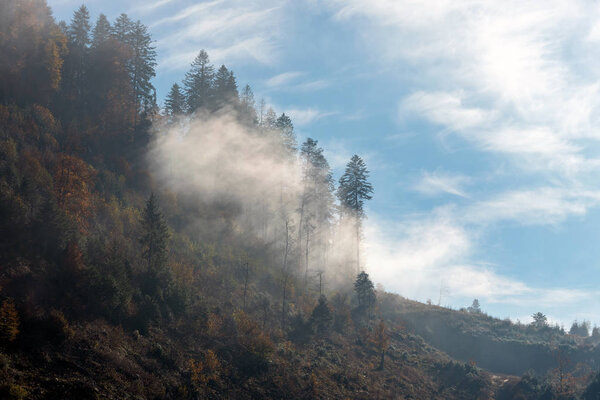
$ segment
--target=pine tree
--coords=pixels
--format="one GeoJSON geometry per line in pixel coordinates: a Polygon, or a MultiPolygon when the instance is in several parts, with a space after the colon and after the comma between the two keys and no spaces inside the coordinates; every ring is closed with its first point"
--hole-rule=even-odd
{"type": "Polygon", "coordinates": [[[208,54],[202,49],[191,65],[190,71],[186,75],[184,81],[185,94],[186,98],[187,112],[192,113],[199,109],[209,107],[212,103],[213,91],[214,69],[209,60],[208,54]]]}
{"type": "Polygon", "coordinates": [[[283,112],[280,117],[276,121],[275,126],[278,130],[281,136],[282,144],[284,148],[290,155],[294,154],[297,150],[297,142],[296,137],[294,132],[294,128],[291,119],[283,112]]]}
{"type": "Polygon", "coordinates": [[[106,41],[110,39],[112,29],[108,20],[104,14],[100,14],[95,25],[92,34],[91,48],[97,48],[104,44],[106,41]]]}
{"type": "Polygon", "coordinates": [[[142,216],[142,224],[143,234],[140,240],[143,250],[142,257],[146,260],[148,271],[159,271],[165,268],[168,254],[168,241],[170,236],[167,224],[159,208],[157,200],[154,194],[151,194],[146,203],[142,216]]]}
{"type": "Polygon", "coordinates": [[[356,293],[360,309],[368,310],[374,305],[376,297],[375,296],[374,286],[367,273],[363,271],[357,275],[356,280],[354,284],[354,289],[356,293]]]}
{"type": "Polygon", "coordinates": [[[240,120],[250,126],[255,126],[259,123],[255,106],[255,102],[254,95],[249,85],[246,85],[242,91],[240,98],[240,120]]]}
{"type": "Polygon", "coordinates": [[[165,100],[165,111],[167,115],[171,116],[183,114],[185,110],[185,98],[183,94],[179,85],[176,83],[171,86],[170,91],[165,100]]]}
{"type": "Polygon", "coordinates": [[[68,28],[68,37],[71,47],[80,51],[87,47],[90,41],[89,34],[90,28],[91,28],[89,20],[90,19],[89,12],[86,6],[82,5],[79,9],[75,11],[71,23],[68,28]]]}
{"type": "Polygon", "coordinates": [[[325,334],[329,329],[331,325],[333,318],[326,298],[324,295],[320,295],[317,306],[313,310],[310,319],[311,324],[319,335],[325,334]]]}
{"type": "Polygon", "coordinates": [[[213,108],[218,109],[228,105],[235,106],[238,99],[238,95],[237,86],[233,72],[229,71],[223,64],[214,76],[214,88],[213,92],[214,96],[214,100],[213,108]]]}
{"type": "Polygon", "coordinates": [[[85,81],[87,69],[88,46],[90,41],[89,34],[90,28],[89,11],[83,4],[79,9],[75,11],[72,19],[67,31],[69,53],[66,67],[67,81],[72,88],[70,95],[77,99],[77,105],[81,108],[85,108],[85,98],[84,93],[86,85],[85,81]]]}
{"type": "Polygon", "coordinates": [[[304,242],[305,270],[305,282],[307,279],[310,238],[313,231],[325,235],[329,227],[330,221],[333,215],[332,211],[333,203],[333,179],[329,165],[323,154],[323,149],[318,146],[318,142],[312,138],[308,138],[302,145],[300,151],[303,172],[302,177],[302,191],[300,199],[299,216],[298,241],[299,252],[302,253],[302,245],[304,242]],[[300,240],[304,237],[307,240],[300,240]]]}
{"type": "Polygon", "coordinates": [[[344,174],[340,177],[337,194],[342,208],[342,213],[354,218],[356,233],[356,255],[357,271],[360,271],[360,234],[361,222],[364,217],[364,201],[372,198],[373,189],[372,185],[368,182],[369,173],[364,162],[358,155],[354,155],[347,165],[344,174]]]}
{"type": "Polygon", "coordinates": [[[125,13],[121,13],[116,20],[113,26],[113,36],[120,42],[124,44],[128,42],[130,34],[133,28],[133,23],[129,17],[125,13]]]}
{"type": "MultiPolygon", "coordinates": [[[[156,104],[156,96],[154,87],[150,80],[155,76],[156,58],[156,51],[152,44],[152,40],[146,26],[139,21],[132,25],[131,33],[129,39],[129,44],[132,50],[132,57],[129,69],[130,76],[134,93],[134,102],[136,110],[143,115],[155,108],[156,104]]],[[[137,112],[136,115],[134,125],[137,125],[137,112]]]]}

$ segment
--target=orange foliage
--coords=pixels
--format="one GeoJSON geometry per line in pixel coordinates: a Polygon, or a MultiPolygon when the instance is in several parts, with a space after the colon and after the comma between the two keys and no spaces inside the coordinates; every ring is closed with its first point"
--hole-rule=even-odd
{"type": "Polygon", "coordinates": [[[9,299],[3,301],[0,307],[0,340],[13,341],[17,336],[19,332],[19,317],[13,302],[9,299]]]}
{"type": "Polygon", "coordinates": [[[73,273],[77,273],[83,271],[85,267],[83,259],[83,254],[77,243],[71,242],[67,245],[65,257],[63,261],[64,265],[69,272],[73,273]]]}
{"type": "Polygon", "coordinates": [[[207,331],[208,335],[213,336],[218,336],[220,332],[223,322],[221,318],[217,315],[213,313],[208,314],[207,323],[207,331]]]}
{"type": "Polygon", "coordinates": [[[220,371],[221,364],[215,353],[209,349],[204,356],[204,361],[196,361],[193,359],[189,359],[189,365],[191,376],[191,382],[196,388],[205,387],[210,380],[218,380],[220,371]]]}
{"type": "Polygon", "coordinates": [[[66,211],[76,222],[81,232],[85,233],[89,227],[89,218],[92,214],[93,209],[92,198],[90,188],[94,175],[93,169],[81,159],[77,157],[64,154],[60,156],[55,168],[54,177],[54,189],[59,207],[66,211]]]}
{"type": "Polygon", "coordinates": [[[261,330],[257,323],[252,320],[242,311],[235,311],[233,316],[236,327],[237,335],[239,343],[243,345],[250,352],[266,357],[273,352],[273,344],[269,337],[261,330]]]}

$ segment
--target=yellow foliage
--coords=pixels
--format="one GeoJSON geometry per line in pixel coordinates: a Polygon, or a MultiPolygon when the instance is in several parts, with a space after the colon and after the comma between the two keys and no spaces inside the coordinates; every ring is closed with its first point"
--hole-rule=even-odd
{"type": "Polygon", "coordinates": [[[254,353],[262,356],[266,356],[273,352],[273,344],[269,337],[261,330],[257,323],[252,320],[242,311],[236,311],[233,315],[234,321],[236,325],[238,340],[246,349],[254,353]]]}
{"type": "Polygon", "coordinates": [[[94,175],[94,171],[91,167],[78,157],[67,155],[61,155],[56,165],[54,175],[54,187],[58,205],[70,215],[77,223],[81,232],[84,233],[88,230],[88,220],[92,213],[93,204],[90,189],[94,175]]]}
{"type": "Polygon", "coordinates": [[[217,380],[219,376],[221,364],[215,353],[209,349],[204,356],[204,361],[197,361],[193,359],[189,359],[189,367],[191,375],[191,382],[196,388],[203,387],[211,380],[217,380]]]}
{"type": "Polygon", "coordinates": [[[213,313],[208,314],[207,323],[207,331],[208,335],[213,336],[218,336],[220,332],[223,323],[222,318],[221,318],[217,315],[213,313]]]}
{"type": "Polygon", "coordinates": [[[19,332],[19,319],[18,314],[13,302],[9,299],[3,301],[0,307],[0,340],[11,341],[15,340],[19,332]]]}

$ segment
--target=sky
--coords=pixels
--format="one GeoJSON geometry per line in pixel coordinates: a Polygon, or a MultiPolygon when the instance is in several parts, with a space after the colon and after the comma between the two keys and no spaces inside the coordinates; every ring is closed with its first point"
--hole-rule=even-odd
{"type": "MultiPolygon", "coordinates": [[[[477,297],[483,310],[493,316],[528,322],[537,310],[568,328],[573,320],[587,320],[600,325],[600,105],[600,2],[569,0],[530,1],[524,0],[487,1],[469,0],[315,0],[271,1],[216,0],[212,1],[164,0],[134,1],[92,0],[86,2],[94,21],[102,11],[112,22],[122,11],[149,26],[158,52],[156,87],[161,101],[173,83],[180,82],[199,50],[205,48],[215,65],[224,64],[235,72],[239,87],[249,83],[257,98],[292,117],[299,139],[317,138],[338,178],[346,163],[355,152],[366,160],[375,192],[367,207],[365,243],[368,274],[386,289],[409,298],[455,308],[466,307],[477,297]]],[[[80,0],[48,0],[57,20],[69,21],[80,0]]]]}

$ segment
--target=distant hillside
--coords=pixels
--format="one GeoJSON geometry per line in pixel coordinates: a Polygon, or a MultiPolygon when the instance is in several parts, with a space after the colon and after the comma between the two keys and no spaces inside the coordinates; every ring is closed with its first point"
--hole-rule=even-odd
{"type": "Polygon", "coordinates": [[[569,360],[570,368],[576,368],[577,364],[585,365],[588,370],[595,371],[600,367],[600,338],[585,338],[567,334],[559,328],[547,326],[537,327],[531,324],[516,324],[508,320],[501,320],[482,313],[452,310],[447,308],[411,301],[392,294],[387,294],[380,307],[383,315],[397,323],[402,323],[408,330],[421,336],[433,346],[444,351],[454,358],[467,361],[471,360],[484,369],[502,374],[521,375],[529,371],[544,375],[559,367],[557,358],[563,357],[569,360]]]}

